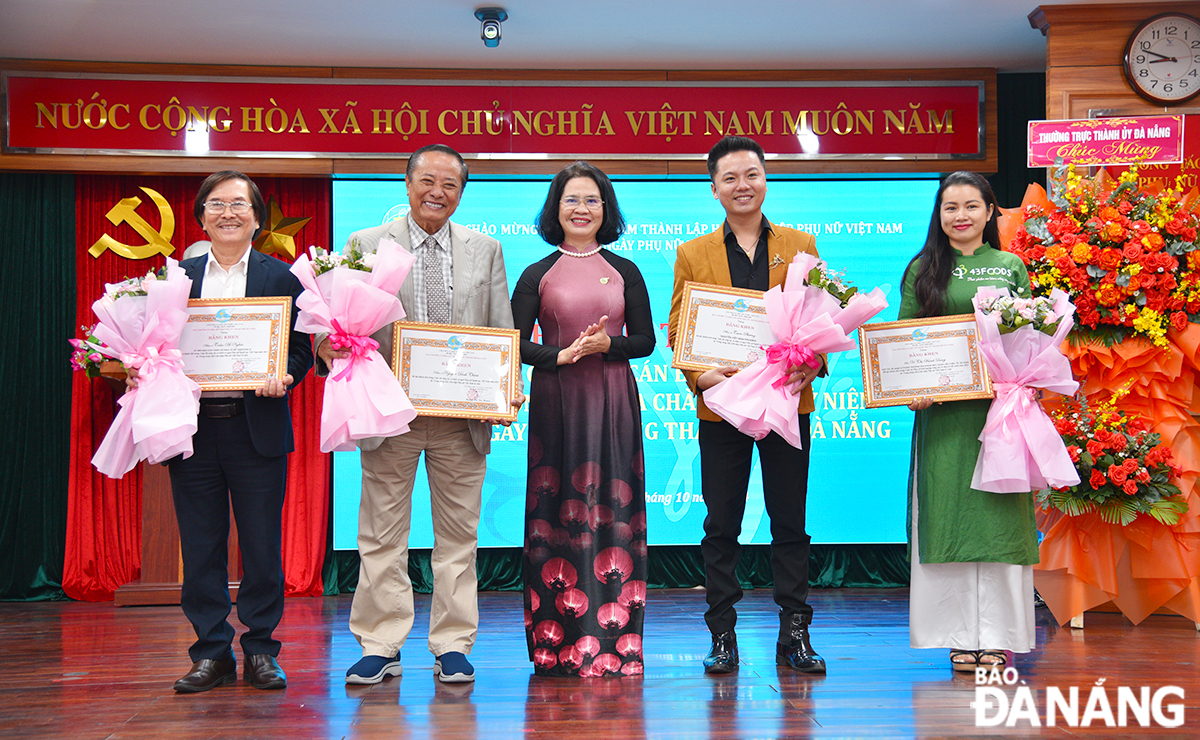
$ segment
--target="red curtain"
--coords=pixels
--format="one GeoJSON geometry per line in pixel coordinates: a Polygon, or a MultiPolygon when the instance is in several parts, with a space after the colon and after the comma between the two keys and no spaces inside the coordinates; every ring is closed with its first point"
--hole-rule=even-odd
{"type": "MultiPolygon", "coordinates": [[[[102,380],[90,380],[76,372],[72,389],[71,453],[63,591],[71,598],[90,601],[111,600],[116,588],[139,577],[140,565],[142,475],[137,467],[119,481],[97,474],[89,462],[115,415],[114,396],[102,380]]],[[[147,243],[126,222],[114,226],[105,215],[124,198],[138,197],[142,203],[137,212],[154,228],[162,223],[143,186],[163,195],[175,217],[172,258],[180,259],[187,245],[206,238],[192,214],[193,200],[203,176],[76,176],[76,324],[89,327],[96,320],[90,308],[105,284],[161,267],[163,255],[133,261],[107,250],[94,258],[88,250],[104,233],[129,246],[147,243]]],[[[289,458],[288,487],[283,514],[283,561],[288,595],[320,595],[329,503],[330,456],[319,452],[318,437],[323,381],[310,374],[290,397],[297,449],[289,458]]],[[[330,182],[318,179],[254,178],[265,198],[276,197],[285,217],[313,219],[294,237],[299,250],[311,243],[328,246],[332,235],[330,182]]]]}

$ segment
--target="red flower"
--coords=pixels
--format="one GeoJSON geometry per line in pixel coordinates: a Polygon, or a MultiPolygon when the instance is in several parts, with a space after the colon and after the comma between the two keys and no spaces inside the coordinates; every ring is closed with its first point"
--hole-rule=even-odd
{"type": "Polygon", "coordinates": [[[1135,481],[1131,480],[1127,480],[1122,486],[1123,491],[1127,494],[1132,495],[1136,495],[1138,491],[1137,485],[1135,481]]]}
{"type": "Polygon", "coordinates": [[[1069,445],[1067,448],[1068,453],[1072,462],[1077,463],[1080,458],[1080,448],[1076,445],[1069,445]]]}
{"type": "Polygon", "coordinates": [[[568,561],[560,557],[556,557],[546,562],[541,571],[542,582],[548,589],[561,592],[572,588],[577,584],[578,576],[575,567],[568,561]]]}
{"type": "Polygon", "coordinates": [[[602,605],[597,612],[597,620],[601,628],[608,630],[614,631],[622,629],[628,624],[630,617],[629,610],[614,602],[602,605]]]}
{"type": "Polygon", "coordinates": [[[1087,442],[1086,447],[1089,454],[1095,459],[1104,453],[1104,447],[1096,440],[1094,439],[1087,442]]]}
{"type": "Polygon", "coordinates": [[[1119,486],[1125,483],[1128,475],[1128,472],[1124,466],[1115,464],[1109,466],[1107,473],[1109,480],[1111,480],[1113,484],[1119,486]]]}
{"type": "Polygon", "coordinates": [[[594,561],[594,575],[601,583],[623,583],[628,580],[631,574],[633,565],[631,556],[625,549],[618,547],[609,547],[599,552],[594,561]]]}
{"type": "Polygon", "coordinates": [[[1093,468],[1089,481],[1089,483],[1093,489],[1098,490],[1107,484],[1107,480],[1104,475],[1099,469],[1093,468]]]}
{"type": "Polygon", "coordinates": [[[1180,311],[1176,311],[1171,314],[1170,319],[1171,328],[1178,332],[1182,332],[1186,330],[1189,322],[1187,314],[1180,311]]]}
{"type": "Polygon", "coordinates": [[[589,605],[589,601],[587,595],[582,591],[578,589],[570,589],[561,593],[556,597],[555,605],[560,614],[566,617],[573,617],[578,618],[583,616],[588,611],[589,605]]]}
{"type": "Polygon", "coordinates": [[[631,633],[620,636],[616,643],[616,650],[619,655],[626,659],[636,657],[640,659],[642,652],[642,637],[637,634],[631,633]]]}
{"type": "Polygon", "coordinates": [[[1128,242],[1122,250],[1122,255],[1131,262],[1136,261],[1143,256],[1143,248],[1136,242],[1128,242]]]}
{"type": "Polygon", "coordinates": [[[647,585],[645,581],[635,580],[631,580],[624,585],[618,598],[617,603],[628,610],[633,611],[644,608],[646,599],[647,589],[647,585]]]}
{"type": "Polygon", "coordinates": [[[541,647],[556,646],[562,643],[564,636],[564,631],[562,625],[553,620],[544,620],[536,625],[533,632],[533,637],[536,645],[541,647]]]}
{"type": "Polygon", "coordinates": [[[1145,483],[1149,483],[1151,479],[1151,476],[1148,470],[1142,467],[1135,475],[1135,479],[1140,482],[1145,483]]]}

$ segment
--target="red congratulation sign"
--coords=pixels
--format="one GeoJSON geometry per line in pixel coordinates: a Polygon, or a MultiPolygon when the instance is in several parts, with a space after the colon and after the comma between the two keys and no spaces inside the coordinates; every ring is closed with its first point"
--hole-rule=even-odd
{"type": "Polygon", "coordinates": [[[1063,164],[1093,165],[1131,164],[1169,164],[1182,162],[1184,149],[1184,115],[1132,117],[1047,121],[1030,121],[1028,125],[1028,167],[1054,166],[1060,157],[1063,164]]]}
{"type": "Polygon", "coordinates": [[[942,159],[983,158],[983,81],[735,84],[551,84],[496,82],[465,84],[272,79],[244,81],[226,79],[66,77],[14,74],[4,75],[7,127],[4,151],[95,152],[174,155],[241,154],[356,156],[404,155],[426,144],[446,143],[468,156],[522,158],[533,155],[641,158],[698,158],[723,134],[754,136],[771,155],[786,159],[942,159]]]}

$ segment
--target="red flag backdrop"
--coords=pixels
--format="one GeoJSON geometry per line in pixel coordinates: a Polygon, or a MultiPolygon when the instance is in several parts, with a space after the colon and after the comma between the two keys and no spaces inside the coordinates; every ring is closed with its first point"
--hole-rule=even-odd
{"type": "MultiPolygon", "coordinates": [[[[66,550],[63,577],[63,591],[71,598],[90,601],[111,600],[117,587],[138,578],[140,569],[142,475],[138,467],[116,482],[96,472],[89,462],[114,417],[113,396],[102,380],[91,380],[76,372],[72,389],[71,449],[66,550]]],[[[95,319],[89,306],[101,293],[105,284],[161,267],[165,258],[159,253],[147,259],[128,259],[107,249],[95,257],[88,251],[104,233],[131,247],[148,243],[127,222],[113,225],[105,215],[123,199],[137,197],[143,202],[136,212],[165,237],[158,210],[141,187],[161,193],[174,215],[173,258],[180,259],[187,245],[206,238],[192,215],[192,203],[203,177],[131,176],[82,176],[76,176],[76,325],[91,326],[95,319]]],[[[289,458],[288,488],[283,511],[283,559],[287,595],[321,595],[321,573],[325,551],[329,494],[330,455],[320,453],[318,437],[323,381],[310,374],[290,397],[297,449],[289,458]]],[[[312,243],[328,247],[332,235],[330,182],[319,179],[254,178],[265,198],[276,197],[285,216],[312,218],[294,238],[299,250],[312,243]]]]}

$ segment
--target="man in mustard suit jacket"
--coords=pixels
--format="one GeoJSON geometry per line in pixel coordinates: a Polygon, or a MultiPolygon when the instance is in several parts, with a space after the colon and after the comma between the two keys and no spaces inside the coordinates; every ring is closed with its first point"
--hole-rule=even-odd
{"type": "MultiPolygon", "coordinates": [[[[708,509],[701,546],[705,566],[708,609],[704,617],[712,635],[712,648],[704,663],[706,673],[728,673],[738,669],[734,606],[743,595],[735,571],[741,552],[738,540],[746,502],[753,447],[757,444],[762,469],[765,506],[771,521],[774,597],[781,610],[776,662],[806,673],[826,673],[825,661],[811,648],[808,629],[813,611],[806,602],[810,537],[804,531],[810,436],[809,414],[815,409],[810,384],[819,371],[803,366],[790,368],[789,387],[798,397],[802,449],[796,449],[774,432],[757,443],[706,407],[701,393],[738,371],[730,366],[701,372],[684,371],[689,388],[696,393],[703,496],[708,509]]],[[[724,137],[710,150],[707,160],[713,195],[724,207],[727,217],[721,229],[681,245],[677,251],[669,329],[670,341],[676,338],[684,284],[689,281],[765,291],[784,282],[788,265],[799,251],[817,254],[813,235],[770,223],[761,212],[767,190],[764,152],[760,145],[747,137],[724,137]]]]}

